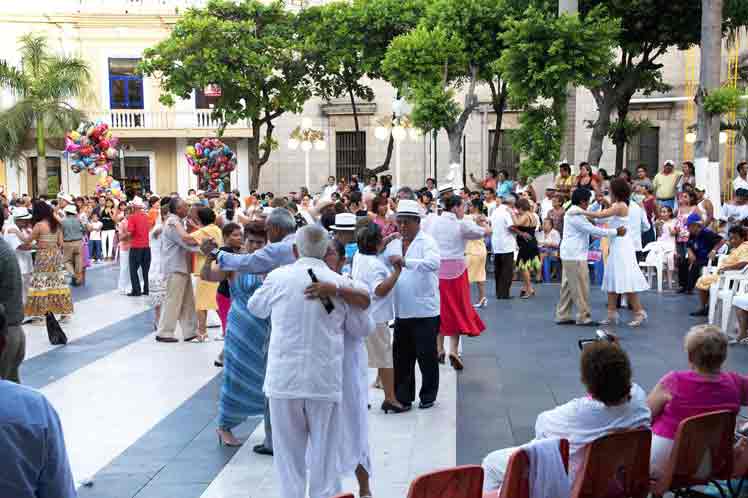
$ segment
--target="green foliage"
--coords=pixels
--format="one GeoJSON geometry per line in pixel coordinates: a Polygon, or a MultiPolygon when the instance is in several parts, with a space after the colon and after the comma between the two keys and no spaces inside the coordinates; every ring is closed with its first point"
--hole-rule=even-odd
{"type": "Polygon", "coordinates": [[[310,73],[315,85],[315,94],[327,99],[351,94],[360,99],[371,101],[374,97],[374,92],[368,85],[361,83],[365,70],[363,49],[366,44],[366,35],[363,23],[363,10],[345,2],[334,2],[319,6],[314,6],[301,11],[296,21],[297,29],[302,38],[303,51],[309,64],[310,73]]]}
{"type": "Polygon", "coordinates": [[[607,134],[613,143],[618,144],[619,142],[624,143],[629,143],[631,138],[637,135],[643,130],[654,126],[652,122],[645,118],[641,118],[629,119],[627,118],[622,121],[620,120],[616,120],[611,123],[607,134]]]}
{"type": "Polygon", "coordinates": [[[563,97],[569,84],[591,86],[597,84],[608,70],[613,60],[613,51],[620,29],[618,20],[607,17],[604,9],[594,9],[583,21],[576,15],[564,15],[557,17],[530,6],[521,17],[508,21],[508,30],[501,35],[506,46],[495,66],[509,84],[510,98],[514,105],[526,106],[541,98],[557,99],[563,97]]]}
{"type": "MultiPolygon", "coordinates": [[[[28,131],[37,127],[37,152],[39,157],[44,157],[47,137],[61,140],[66,132],[77,127],[84,116],[83,112],[73,107],[68,103],[69,98],[86,97],[86,89],[90,82],[90,73],[87,64],[81,59],[54,54],[49,49],[45,36],[31,33],[20,38],[21,68],[12,67],[4,62],[0,63],[0,87],[12,89],[18,96],[16,104],[4,111],[0,112],[0,159],[17,159],[24,148],[28,131]]],[[[38,191],[41,195],[47,192],[46,173],[39,175],[38,191]]]]}
{"type": "Polygon", "coordinates": [[[410,31],[416,27],[424,14],[428,0],[353,0],[351,7],[360,21],[359,28],[364,36],[365,42],[363,46],[361,55],[363,59],[364,70],[371,79],[382,79],[384,75],[382,69],[382,65],[388,48],[393,39],[410,31]]]}
{"type": "Polygon", "coordinates": [[[188,9],[175,25],[170,36],[145,52],[140,68],[145,75],[158,77],[164,94],[161,100],[166,104],[172,103],[176,97],[187,99],[195,88],[203,88],[210,84],[219,85],[222,92],[216,103],[213,116],[228,124],[247,118],[257,127],[277,117],[284,112],[298,112],[311,94],[311,87],[301,43],[294,29],[293,14],[286,11],[280,1],[264,4],[256,0],[244,0],[240,3],[224,0],[211,0],[204,9],[188,9]]]}
{"type": "Polygon", "coordinates": [[[405,95],[414,105],[412,117],[414,124],[425,131],[451,126],[459,113],[459,108],[453,99],[454,93],[449,84],[465,76],[465,48],[461,39],[441,27],[430,29],[422,25],[406,34],[396,37],[392,42],[382,65],[382,70],[387,80],[397,88],[409,88],[405,95]]]}
{"type": "Polygon", "coordinates": [[[746,106],[746,101],[740,98],[747,95],[740,89],[729,87],[722,87],[709,93],[704,99],[704,109],[709,113],[714,115],[723,114],[736,111],[740,108],[746,106]]]}
{"type": "Polygon", "coordinates": [[[520,165],[520,176],[526,176],[530,179],[555,170],[559,157],[563,133],[560,124],[557,120],[555,111],[549,107],[541,105],[534,105],[525,109],[519,117],[519,128],[513,131],[511,137],[513,146],[525,156],[520,165]]]}

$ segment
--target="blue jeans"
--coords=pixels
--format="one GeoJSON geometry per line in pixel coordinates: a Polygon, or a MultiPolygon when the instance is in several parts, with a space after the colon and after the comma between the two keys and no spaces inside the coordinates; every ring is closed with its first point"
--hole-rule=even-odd
{"type": "Polygon", "coordinates": [[[102,249],[101,240],[89,240],[89,253],[91,260],[98,260],[102,259],[102,249]]]}

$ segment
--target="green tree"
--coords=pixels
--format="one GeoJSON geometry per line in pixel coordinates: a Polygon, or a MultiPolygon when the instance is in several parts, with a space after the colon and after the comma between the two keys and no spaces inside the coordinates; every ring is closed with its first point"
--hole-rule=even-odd
{"type": "Polygon", "coordinates": [[[609,67],[613,58],[613,48],[620,28],[618,20],[609,17],[603,9],[595,9],[582,20],[578,15],[565,14],[557,17],[553,14],[530,6],[522,16],[509,21],[507,30],[502,36],[506,47],[496,65],[509,85],[510,100],[512,104],[523,109],[529,115],[520,121],[520,131],[515,134],[515,143],[526,156],[521,166],[522,173],[532,177],[552,169],[559,158],[560,138],[565,116],[566,89],[568,85],[593,86],[598,83],[609,67]],[[553,137],[552,141],[544,145],[539,136],[553,137]],[[536,137],[532,141],[522,137],[536,137]]]}
{"type": "Polygon", "coordinates": [[[85,62],[78,58],[54,54],[50,51],[45,36],[29,33],[20,38],[21,63],[19,68],[4,63],[0,63],[0,86],[11,89],[18,97],[16,103],[7,110],[0,112],[0,159],[19,159],[26,142],[29,130],[34,130],[37,156],[37,195],[48,195],[48,184],[46,161],[46,150],[49,138],[61,140],[66,132],[77,127],[84,117],[83,112],[73,107],[68,101],[83,95],[90,80],[89,70],[85,62]]]}
{"type": "MultiPolygon", "coordinates": [[[[513,8],[504,0],[434,0],[427,8],[426,13],[418,28],[393,40],[387,52],[382,66],[385,77],[398,88],[407,90],[409,99],[414,103],[413,118],[415,124],[426,131],[446,129],[450,145],[449,162],[459,162],[462,152],[462,137],[467,120],[478,104],[476,85],[482,82],[487,84],[491,90],[491,103],[496,113],[496,129],[500,130],[507,93],[500,73],[494,63],[504,49],[504,43],[500,35],[513,8]],[[466,93],[461,107],[455,99],[460,89],[466,93]]],[[[498,148],[498,132],[491,147],[491,162],[495,165],[498,148]]]]}
{"type": "Polygon", "coordinates": [[[227,125],[246,119],[253,134],[249,139],[249,189],[256,189],[259,181],[260,170],[268,161],[271,151],[277,144],[273,137],[274,121],[286,112],[299,112],[313,92],[303,45],[295,31],[294,15],[286,10],[280,1],[265,4],[256,0],[244,0],[240,3],[224,0],[211,0],[205,8],[187,10],[174,27],[169,37],[146,51],[140,67],[144,74],[157,77],[164,92],[160,99],[164,104],[172,105],[175,98],[188,99],[194,89],[214,84],[221,88],[221,95],[217,100],[212,114],[213,118],[221,121],[220,136],[227,125]]]}
{"type": "MultiPolygon", "coordinates": [[[[617,144],[617,158],[621,156],[623,137],[612,137],[608,134],[614,112],[619,123],[627,120],[631,98],[637,93],[648,95],[654,92],[665,92],[670,88],[662,79],[660,58],[670,49],[675,48],[683,50],[701,42],[701,26],[702,0],[634,0],[623,2],[616,0],[580,0],[580,11],[583,17],[597,7],[605,7],[610,16],[621,19],[621,29],[617,38],[618,56],[599,84],[588,86],[598,106],[598,117],[592,123],[592,132],[587,158],[588,163],[598,165],[602,156],[604,139],[608,136],[617,144]]],[[[743,0],[724,0],[723,33],[745,24],[748,17],[748,3],[743,0]]],[[[616,161],[616,172],[623,167],[622,161],[616,161]]]]}

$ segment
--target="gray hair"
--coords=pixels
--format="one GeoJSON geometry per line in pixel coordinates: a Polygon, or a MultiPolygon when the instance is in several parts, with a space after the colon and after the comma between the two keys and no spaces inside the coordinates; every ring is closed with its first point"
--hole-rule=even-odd
{"type": "Polygon", "coordinates": [[[286,235],[293,233],[296,229],[296,223],[292,214],[286,208],[276,208],[271,211],[265,222],[267,227],[275,227],[281,230],[286,235]]]}
{"type": "Polygon", "coordinates": [[[326,254],[329,241],[329,235],[321,226],[315,225],[306,225],[297,231],[295,243],[300,256],[313,258],[322,260],[326,254]]]}
{"type": "Polygon", "coordinates": [[[397,195],[398,199],[400,199],[417,200],[415,194],[411,188],[407,186],[403,186],[405,187],[402,187],[398,190],[397,195]]]}

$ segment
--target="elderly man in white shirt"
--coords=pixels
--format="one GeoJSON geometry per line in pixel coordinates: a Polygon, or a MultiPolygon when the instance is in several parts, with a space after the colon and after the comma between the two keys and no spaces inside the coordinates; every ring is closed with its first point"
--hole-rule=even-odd
{"type": "Polygon", "coordinates": [[[556,309],[556,323],[563,324],[592,325],[596,323],[591,318],[589,299],[589,280],[588,253],[590,242],[590,235],[600,237],[624,236],[627,230],[622,226],[617,229],[605,229],[594,226],[586,217],[574,215],[577,212],[587,210],[591,194],[587,189],[577,189],[573,191],[571,199],[572,205],[564,216],[564,227],[560,250],[560,256],[562,263],[562,277],[560,299],[556,309]],[[571,312],[574,304],[577,308],[577,316],[575,321],[572,317],[571,312]]]}
{"type": "Polygon", "coordinates": [[[403,269],[395,288],[395,321],[393,351],[396,396],[399,402],[406,407],[410,407],[415,399],[415,364],[417,360],[422,376],[422,384],[419,394],[419,408],[426,409],[433,407],[438,393],[439,381],[439,368],[436,338],[439,332],[440,310],[439,280],[440,256],[438,245],[433,238],[420,228],[422,210],[416,200],[402,200],[398,203],[397,222],[403,242],[403,269]]]}
{"type": "Polygon", "coordinates": [[[502,204],[495,209],[490,218],[492,228],[491,247],[494,257],[495,288],[497,299],[511,299],[510,292],[514,270],[514,255],[517,248],[516,237],[512,229],[514,221],[509,205],[513,202],[513,196],[509,194],[502,197],[502,204]]]}
{"type": "Polygon", "coordinates": [[[309,471],[310,498],[327,498],[339,492],[340,484],[337,467],[341,431],[340,422],[340,405],[342,397],[343,355],[343,333],[366,336],[374,329],[368,311],[348,305],[339,296],[342,289],[350,287],[350,280],[330,270],[323,260],[327,251],[329,239],[324,229],[315,225],[307,225],[297,232],[295,250],[300,257],[296,262],[272,271],[248,302],[249,311],[260,318],[271,317],[272,327],[264,389],[266,395],[270,400],[270,410],[274,431],[274,461],[283,498],[304,498],[306,494],[306,476],[309,471]],[[311,300],[305,293],[313,279],[336,286],[335,296],[311,300]]]}

